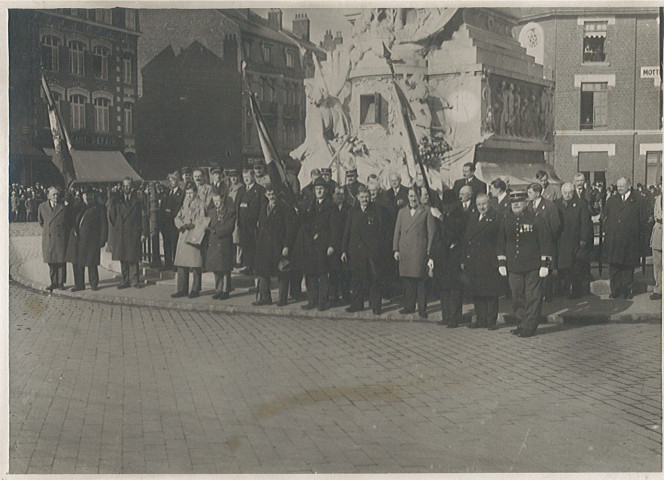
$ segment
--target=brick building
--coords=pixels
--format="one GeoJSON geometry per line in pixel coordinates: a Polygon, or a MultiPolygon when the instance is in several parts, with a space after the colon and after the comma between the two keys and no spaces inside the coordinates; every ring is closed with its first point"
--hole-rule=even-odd
{"type": "Polygon", "coordinates": [[[515,33],[520,42],[544,69],[545,77],[555,81],[555,147],[548,159],[562,179],[570,179],[578,171],[584,172],[589,181],[613,183],[621,176],[630,177],[634,183],[655,184],[661,177],[662,144],[661,125],[661,91],[659,71],[659,33],[658,10],[654,8],[533,8],[520,10],[520,24],[515,33]]]}
{"type": "Polygon", "coordinates": [[[134,109],[137,93],[137,40],[139,36],[139,18],[136,10],[124,8],[107,9],[9,10],[9,27],[10,182],[31,183],[62,184],[62,177],[50,160],[49,149],[53,148],[47,108],[41,83],[40,63],[63,119],[69,130],[74,148],[87,153],[80,156],[73,155],[79,181],[92,182],[109,180],[101,174],[115,171],[134,172],[127,166],[134,161],[134,109]]]}
{"type": "MultiPolygon", "coordinates": [[[[144,76],[141,83],[142,95],[147,99],[151,94],[149,65],[156,56],[161,54],[170,46],[175,56],[175,50],[188,48],[194,41],[224,64],[229,65],[235,63],[236,72],[240,72],[242,59],[246,61],[246,79],[252,91],[256,93],[264,117],[280,156],[285,157],[304,140],[305,101],[304,79],[313,76],[314,70],[313,54],[325,59],[324,51],[309,41],[309,19],[304,15],[296,15],[291,31],[283,27],[281,9],[271,9],[266,19],[247,9],[225,9],[221,10],[161,10],[143,10],[141,14],[143,32],[139,44],[139,64],[144,76]],[[234,60],[227,60],[230,51],[224,43],[230,35],[236,40],[236,54],[234,60]]],[[[218,142],[209,154],[186,160],[194,164],[203,165],[210,161],[219,162],[224,168],[249,166],[263,156],[250,112],[248,100],[240,83],[233,86],[227,85],[229,97],[241,100],[240,110],[222,108],[218,109],[228,120],[228,131],[216,136],[226,138],[229,142],[218,142]],[[239,150],[230,143],[241,140],[239,150]]],[[[143,140],[139,138],[139,154],[143,167],[151,170],[164,159],[142,148],[143,140]]],[[[185,133],[174,131],[175,143],[185,133]]]]}

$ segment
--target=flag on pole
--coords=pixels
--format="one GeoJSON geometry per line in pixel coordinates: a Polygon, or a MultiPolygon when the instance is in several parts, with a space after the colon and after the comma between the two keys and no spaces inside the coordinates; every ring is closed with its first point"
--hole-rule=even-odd
{"type": "Polygon", "coordinates": [[[399,85],[396,79],[391,53],[383,42],[383,54],[389,66],[393,82],[400,105],[404,123],[407,133],[413,157],[418,165],[423,176],[424,183],[430,199],[434,200],[424,166],[419,155],[419,146],[416,139],[412,123],[415,119],[414,113],[403,91],[399,85]]]}
{"type": "Polygon", "coordinates": [[[52,161],[63,176],[66,190],[68,190],[72,183],[76,180],[76,176],[72,158],[70,153],[72,148],[70,137],[54,102],[50,89],[42,71],[41,76],[42,86],[44,90],[48,105],[49,119],[54,146],[54,153],[52,161]]]}
{"type": "Polygon", "coordinates": [[[281,193],[286,202],[295,208],[295,196],[287,179],[285,167],[278,154],[265,123],[254,94],[255,93],[249,92],[250,102],[250,108],[257,130],[257,132],[271,184],[277,193],[281,193]]]}

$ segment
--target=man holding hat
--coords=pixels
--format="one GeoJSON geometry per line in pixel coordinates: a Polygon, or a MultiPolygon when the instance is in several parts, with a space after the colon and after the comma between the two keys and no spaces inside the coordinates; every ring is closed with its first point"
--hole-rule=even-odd
{"type": "Polygon", "coordinates": [[[514,314],[520,325],[510,333],[522,337],[529,337],[534,335],[538,325],[542,307],[544,279],[549,275],[553,251],[552,236],[543,217],[535,215],[532,210],[526,209],[528,197],[526,191],[514,191],[510,194],[511,210],[507,211],[499,229],[496,249],[500,275],[509,279],[514,314]]]}
{"type": "Polygon", "coordinates": [[[367,186],[358,181],[358,173],[356,168],[353,168],[346,171],[346,185],[344,186],[346,198],[347,203],[348,203],[352,206],[356,205],[357,199],[358,190],[361,186],[366,187],[367,186]]]}
{"type": "Polygon", "coordinates": [[[160,203],[160,228],[164,246],[165,268],[170,269],[174,268],[174,261],[179,234],[173,220],[180,210],[184,199],[184,191],[179,185],[180,178],[179,173],[175,172],[167,175],[169,185],[169,189],[160,203]]]}

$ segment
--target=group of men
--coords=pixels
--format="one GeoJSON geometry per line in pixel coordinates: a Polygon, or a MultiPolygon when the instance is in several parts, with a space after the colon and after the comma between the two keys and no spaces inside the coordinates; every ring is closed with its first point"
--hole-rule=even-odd
{"type": "MultiPolygon", "coordinates": [[[[217,167],[209,168],[209,182],[203,169],[184,169],[168,176],[169,186],[159,198],[159,227],[163,239],[165,266],[173,269],[181,236],[194,225],[191,220],[177,222],[185,204],[185,184],[203,206],[203,214],[217,203],[212,197],[223,198],[232,212],[232,258],[224,263],[243,267],[242,273],[258,277],[256,305],[271,305],[270,278],[277,275],[280,287],[277,305],[286,305],[289,292],[292,299],[302,298],[301,282],[304,276],[308,301],[302,308],[324,310],[338,303],[348,303],[347,312],[363,310],[367,299],[374,314],[382,314],[382,299],[401,297],[402,289],[398,274],[398,258],[391,250],[398,210],[409,206],[408,190],[397,171],[388,174],[390,188],[383,190],[376,175],[369,176],[366,186],[358,181],[356,168],[345,171],[346,185],[338,185],[332,178],[332,169],[312,169],[310,184],[301,189],[293,172],[288,172],[286,184],[293,195],[279,195],[282,186],[272,184],[262,164],[252,169],[223,171],[217,167]]],[[[474,241],[482,245],[480,249],[495,259],[495,268],[508,288],[519,326],[513,333],[526,337],[534,334],[540,319],[542,302],[559,291],[572,299],[588,294],[594,239],[592,216],[599,214],[580,173],[561,187],[550,183],[546,171],[537,172],[536,181],[523,190],[511,191],[503,180],[496,179],[488,186],[476,177],[473,163],[463,165],[463,177],[441,196],[427,190],[421,174],[414,181],[419,201],[450,230],[460,232],[448,247],[459,252],[456,294],[450,302],[458,304],[464,296],[458,292],[468,280],[464,264],[471,261],[474,241]],[[473,240],[485,222],[496,221],[495,233],[480,242],[473,240]],[[551,273],[556,268],[558,281],[554,284],[551,273]]],[[[148,233],[145,203],[133,188],[131,179],[124,179],[122,190],[112,194],[103,208],[91,189],[83,191],[83,203],[75,208],[61,204],[57,188],[48,189],[48,200],[39,207],[39,223],[44,227],[43,242],[44,261],[52,268],[50,290],[64,286],[65,260],[74,264],[75,290],[84,289],[83,268],[87,266],[92,289],[98,286],[99,249],[109,242],[114,258],[122,263],[122,281],[117,288],[141,287],[138,263],[141,257],[141,243],[148,233]]],[[[610,268],[611,298],[633,298],[633,272],[644,252],[649,219],[647,207],[641,196],[634,192],[628,179],[620,178],[617,183],[619,195],[609,198],[603,211],[605,237],[602,254],[610,268]]],[[[475,302],[488,310],[482,326],[495,327],[498,294],[493,293],[489,302],[475,302]]],[[[200,289],[201,267],[194,268],[194,297],[200,289]]],[[[225,288],[216,298],[228,298],[230,271],[225,288]]],[[[661,197],[655,219],[661,233],[661,197]]],[[[655,291],[651,299],[661,298],[661,276],[655,291]]],[[[458,319],[445,322],[457,327],[458,319]]],[[[654,251],[662,246],[650,241],[654,251]]]]}

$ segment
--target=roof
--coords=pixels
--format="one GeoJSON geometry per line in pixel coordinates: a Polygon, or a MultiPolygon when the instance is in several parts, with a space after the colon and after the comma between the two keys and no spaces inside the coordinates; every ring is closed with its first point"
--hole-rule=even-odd
{"type": "MultiPolygon", "coordinates": [[[[73,160],[74,168],[76,175],[76,183],[105,183],[121,181],[126,177],[130,177],[134,180],[143,180],[129,164],[122,153],[118,151],[97,151],[75,150],[70,151],[73,160]]],[[[54,153],[54,149],[45,147],[44,151],[48,156],[52,157],[54,153]]]]}
{"type": "Polygon", "coordinates": [[[659,10],[655,7],[570,7],[554,8],[532,7],[530,8],[494,8],[492,9],[509,16],[516,18],[519,23],[553,16],[604,15],[657,15],[659,10]]]}
{"type": "Polygon", "coordinates": [[[156,70],[158,71],[170,67],[175,58],[175,54],[171,45],[170,44],[148,62],[141,70],[142,74],[148,73],[152,70],[156,70]]]}

